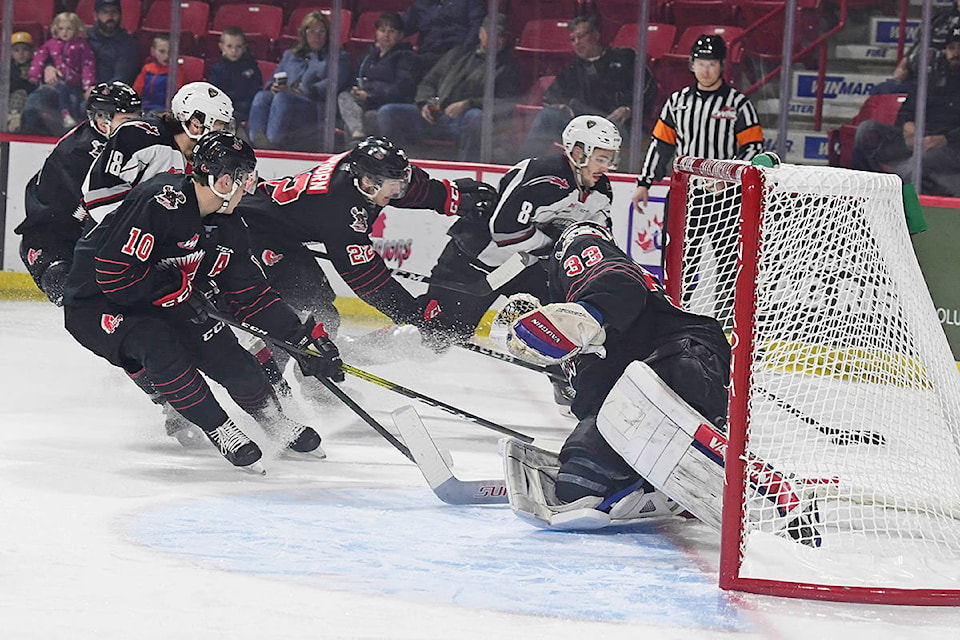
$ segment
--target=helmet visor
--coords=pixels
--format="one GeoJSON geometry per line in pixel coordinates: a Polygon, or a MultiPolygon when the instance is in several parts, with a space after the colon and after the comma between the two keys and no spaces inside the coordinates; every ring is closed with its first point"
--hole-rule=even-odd
{"type": "Polygon", "coordinates": [[[403,197],[406,193],[410,185],[412,173],[411,169],[408,165],[403,172],[403,176],[399,178],[388,178],[380,176],[370,176],[377,188],[378,192],[382,192],[388,195],[390,199],[398,199],[403,197]]]}
{"type": "Polygon", "coordinates": [[[256,170],[254,170],[247,173],[238,173],[234,180],[238,189],[242,189],[245,194],[252,194],[255,192],[258,182],[258,174],[256,170]]]}

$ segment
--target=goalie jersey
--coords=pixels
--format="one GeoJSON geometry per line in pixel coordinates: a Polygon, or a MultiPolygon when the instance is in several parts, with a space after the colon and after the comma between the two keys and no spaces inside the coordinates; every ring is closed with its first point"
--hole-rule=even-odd
{"type": "MultiPolygon", "coordinates": [[[[412,323],[422,314],[412,295],[395,280],[382,258],[375,250],[370,236],[383,208],[369,201],[359,190],[349,169],[348,152],[333,156],[315,167],[296,175],[262,182],[254,194],[244,196],[237,210],[249,223],[255,255],[267,264],[283,259],[283,249],[297,250],[302,243],[322,242],[335,270],[358,296],[398,323],[412,323]]],[[[449,188],[447,182],[430,178],[421,168],[411,165],[411,182],[404,197],[390,202],[390,206],[402,208],[433,209],[443,213],[449,209],[449,188]]]]}
{"type": "Polygon", "coordinates": [[[107,214],[116,209],[134,186],[161,173],[186,173],[187,163],[175,140],[175,135],[183,131],[182,125],[171,117],[158,116],[127,121],[117,128],[100,155],[90,168],[83,185],[83,206],[95,223],[101,222],[107,214]]]}
{"type": "MultiPolygon", "coordinates": [[[[610,228],[609,216],[612,200],[612,189],[608,176],[602,176],[593,188],[580,189],[574,172],[565,155],[553,155],[526,159],[516,165],[502,178],[499,186],[500,198],[489,224],[489,235],[477,257],[487,265],[498,266],[520,251],[542,256],[547,253],[564,228],[572,222],[593,221],[610,228]]],[[[465,238],[458,242],[461,247],[476,246],[478,240],[465,238]]],[[[454,228],[450,231],[456,240],[458,230],[454,228]]]]}
{"type": "MultiPolygon", "coordinates": [[[[606,358],[581,356],[573,384],[577,391],[571,409],[579,419],[598,413],[605,397],[629,364],[635,360],[645,361],[657,370],[656,361],[674,356],[692,343],[703,346],[715,355],[720,365],[729,368],[730,348],[719,324],[715,319],[684,311],[669,298],[658,280],[630,258],[614,244],[593,235],[582,235],[574,238],[550,260],[549,279],[551,302],[586,302],[601,312],[606,333],[606,358]]],[[[726,398],[710,399],[710,389],[683,389],[684,385],[665,378],[666,382],[703,414],[711,418],[725,414],[726,398]],[[717,408],[704,407],[704,402],[722,405],[717,408]]]]}

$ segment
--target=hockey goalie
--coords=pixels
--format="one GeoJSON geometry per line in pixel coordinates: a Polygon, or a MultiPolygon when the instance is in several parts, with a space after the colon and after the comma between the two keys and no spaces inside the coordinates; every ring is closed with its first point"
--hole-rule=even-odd
{"type": "MultiPolygon", "coordinates": [[[[558,455],[512,439],[505,442],[504,457],[509,501],[516,514],[537,526],[559,529],[595,529],[656,516],[677,515],[685,510],[712,527],[720,529],[730,348],[717,320],[682,310],[669,299],[658,281],[618,248],[609,229],[591,222],[568,226],[558,241],[548,266],[551,299],[558,301],[543,306],[529,296],[511,298],[498,318],[507,325],[506,344],[514,355],[543,366],[576,362],[572,380],[576,393],[571,409],[579,421],[558,455]]],[[[760,460],[747,456],[747,477],[759,501],[776,514],[778,533],[814,547],[819,544],[815,510],[793,481],[760,460]]]]}

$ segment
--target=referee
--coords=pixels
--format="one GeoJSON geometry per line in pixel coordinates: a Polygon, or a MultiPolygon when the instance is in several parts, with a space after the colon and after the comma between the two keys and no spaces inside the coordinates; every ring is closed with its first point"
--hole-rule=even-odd
{"type": "Polygon", "coordinates": [[[756,111],[746,96],[727,84],[723,77],[726,46],[721,36],[703,34],[692,47],[690,68],[696,79],[696,83],[673,93],[663,107],[652,134],[652,140],[638,178],[638,186],[632,199],[635,208],[642,210],[648,201],[648,191],[651,184],[668,174],[675,154],[715,159],[734,159],[749,160],[762,151],[764,138],[756,111]]]}

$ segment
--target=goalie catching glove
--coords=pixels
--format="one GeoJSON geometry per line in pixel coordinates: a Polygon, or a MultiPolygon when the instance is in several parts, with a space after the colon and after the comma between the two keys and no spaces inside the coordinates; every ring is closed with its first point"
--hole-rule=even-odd
{"type": "Polygon", "coordinates": [[[511,353],[529,362],[542,365],[554,365],[568,360],[581,353],[597,353],[602,357],[606,356],[603,346],[606,336],[602,324],[602,316],[597,308],[585,303],[552,303],[523,314],[511,325],[507,335],[507,347],[511,353]]]}
{"type": "Polygon", "coordinates": [[[338,348],[330,339],[321,322],[315,322],[311,316],[305,321],[301,330],[301,336],[294,344],[311,355],[292,353],[303,373],[308,376],[329,378],[337,382],[343,382],[346,376],[342,370],[342,362],[338,348]]]}
{"type": "Polygon", "coordinates": [[[462,178],[451,181],[443,180],[444,186],[448,189],[443,213],[450,216],[456,215],[466,220],[481,221],[488,221],[496,206],[499,196],[495,188],[483,182],[470,178],[462,178]]]}

